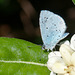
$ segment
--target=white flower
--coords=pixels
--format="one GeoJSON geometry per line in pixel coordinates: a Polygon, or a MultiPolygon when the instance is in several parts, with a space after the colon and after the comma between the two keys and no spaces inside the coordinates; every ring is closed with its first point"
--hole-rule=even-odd
{"type": "Polygon", "coordinates": [[[75,52],[75,33],[72,37],[70,43],[68,40],[63,44],[65,44],[69,45],[75,52]]]}
{"type": "Polygon", "coordinates": [[[50,75],[57,75],[55,74],[60,75],[75,75],[75,51],[74,53],[75,47],[75,34],[74,34],[71,39],[71,40],[70,44],[69,41],[68,41],[61,45],[59,51],[60,49],[60,52],[56,51],[57,52],[52,52],[48,55],[48,59],[47,66],[50,71],[51,71],[50,75]],[[62,58],[61,59],[61,57],[62,57],[62,58]]]}

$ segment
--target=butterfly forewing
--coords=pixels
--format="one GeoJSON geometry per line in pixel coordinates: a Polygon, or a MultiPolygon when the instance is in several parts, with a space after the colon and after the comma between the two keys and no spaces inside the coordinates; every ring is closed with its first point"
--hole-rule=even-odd
{"type": "Polygon", "coordinates": [[[40,27],[42,39],[45,46],[45,49],[51,49],[52,50],[55,46],[61,39],[64,34],[65,30],[66,30],[66,26],[64,21],[61,17],[57,15],[52,12],[46,10],[42,10],[40,14],[40,27]]]}

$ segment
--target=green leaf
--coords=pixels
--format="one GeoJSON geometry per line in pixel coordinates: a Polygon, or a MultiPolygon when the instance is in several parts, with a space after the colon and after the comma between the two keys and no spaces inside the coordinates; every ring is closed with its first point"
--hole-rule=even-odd
{"type": "Polygon", "coordinates": [[[44,52],[41,48],[41,46],[37,45],[34,44],[27,41],[22,40],[13,38],[5,38],[1,37],[0,40],[0,75],[49,75],[50,73],[50,72],[46,66],[47,65],[45,65],[48,59],[48,52],[44,52]]]}
{"type": "Polygon", "coordinates": [[[75,5],[75,0],[73,0],[72,1],[75,5]]]}

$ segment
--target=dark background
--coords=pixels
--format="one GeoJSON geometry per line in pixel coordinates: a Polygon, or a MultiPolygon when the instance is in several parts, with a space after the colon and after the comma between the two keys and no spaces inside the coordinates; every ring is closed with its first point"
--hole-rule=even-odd
{"type": "Polygon", "coordinates": [[[75,7],[73,3],[72,4],[72,0],[0,0],[0,37],[4,37],[17,38],[26,40],[39,44],[41,43],[40,33],[39,24],[39,15],[41,10],[49,10],[55,13],[61,15],[59,16],[63,17],[66,23],[67,27],[67,32],[71,33],[70,34],[69,37],[71,37],[75,32],[75,7]]]}

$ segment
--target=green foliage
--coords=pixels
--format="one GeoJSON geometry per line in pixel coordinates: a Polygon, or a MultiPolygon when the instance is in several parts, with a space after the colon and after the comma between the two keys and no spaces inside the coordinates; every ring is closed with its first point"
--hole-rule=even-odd
{"type": "Polygon", "coordinates": [[[72,1],[75,5],[75,0],[73,0],[72,1]]]}
{"type": "Polygon", "coordinates": [[[3,62],[1,62],[2,60],[5,61],[19,61],[32,62],[46,64],[46,63],[48,59],[48,52],[44,52],[41,48],[41,46],[37,45],[34,44],[27,41],[22,40],[13,38],[7,38],[1,37],[3,38],[0,38],[0,75],[49,75],[50,73],[50,71],[48,70],[46,66],[35,65],[33,64],[19,63],[15,63],[9,62],[11,63],[7,62],[9,63],[3,62]]]}

